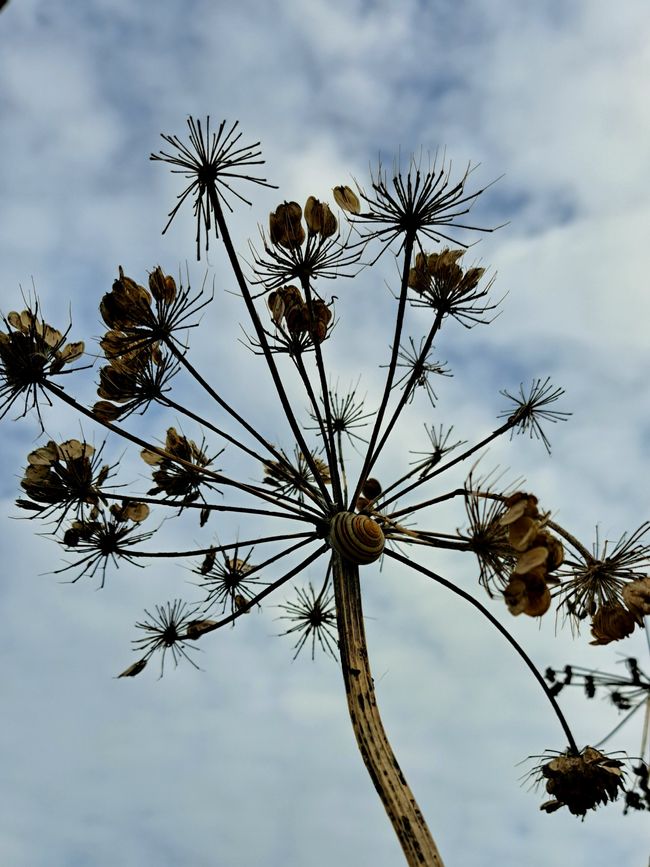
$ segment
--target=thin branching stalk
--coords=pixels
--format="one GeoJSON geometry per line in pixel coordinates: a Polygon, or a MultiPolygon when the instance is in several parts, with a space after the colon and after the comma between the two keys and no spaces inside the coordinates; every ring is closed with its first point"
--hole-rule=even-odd
{"type": "MultiPolygon", "coordinates": [[[[223,399],[194,367],[186,357],[184,353],[181,353],[172,341],[168,341],[169,348],[175,356],[191,375],[217,403],[242,425],[248,432],[270,452],[286,471],[290,475],[295,476],[295,471],[284,455],[270,443],[251,425],[244,419],[223,399]]],[[[305,486],[304,490],[310,498],[317,502],[318,498],[310,486],[305,486]]]]}
{"type": "MultiPolygon", "coordinates": [[[[210,469],[188,461],[170,453],[164,449],[149,443],[136,435],[111,422],[99,419],[88,409],[71,397],[62,389],[53,383],[45,382],[43,387],[47,389],[63,401],[73,407],[79,412],[127,440],[164,458],[201,474],[223,485],[232,487],[271,503],[277,506],[277,498],[271,494],[257,487],[238,482],[210,469]]],[[[290,517],[289,511],[286,517],[290,517]]]]}
{"type": "Polygon", "coordinates": [[[161,499],[152,496],[138,495],[111,494],[110,492],[102,491],[102,498],[124,503],[146,503],[176,509],[194,509],[203,512],[217,512],[250,515],[257,515],[265,517],[276,517],[285,519],[289,517],[293,520],[313,524],[313,518],[299,512],[289,515],[285,512],[236,506],[225,504],[208,504],[201,502],[184,503],[177,500],[161,499]]]}
{"type": "MultiPolygon", "coordinates": [[[[325,413],[326,426],[323,430],[323,439],[328,456],[332,477],[332,485],[335,502],[342,508],[343,507],[341,485],[338,470],[338,461],[335,440],[333,434],[332,416],[329,393],[320,340],[314,340],[314,351],[325,413]]],[[[304,292],[310,316],[313,316],[312,295],[309,280],[303,276],[301,280],[301,286],[304,292]]],[[[319,416],[317,402],[313,403],[314,412],[319,416]]]]}
{"type": "Polygon", "coordinates": [[[563,730],[570,747],[576,755],[580,753],[567,721],[559,706],[555,697],[543,677],[527,654],[509,632],[491,613],[482,603],[461,588],[423,566],[400,555],[393,551],[385,550],[387,556],[427,576],[467,601],[482,613],[508,641],[525,663],[540,685],[544,693],[551,704],[563,730]]]}
{"type": "Polygon", "coordinates": [[[418,362],[424,362],[432,346],[433,340],[439,329],[444,316],[443,310],[438,310],[434,323],[422,347],[420,354],[406,383],[398,403],[368,463],[366,473],[370,474],[399,417],[410,398],[412,390],[419,375],[418,362]]]}
{"type": "Polygon", "coordinates": [[[381,428],[392,388],[399,355],[399,351],[408,293],[408,281],[415,236],[414,232],[407,232],[404,242],[403,267],[399,299],[392,348],[384,390],[371,435],[359,481],[353,495],[351,502],[356,503],[363,484],[368,476],[370,466],[373,459],[375,447],[381,428]]]}
{"type": "Polygon", "coordinates": [[[328,550],[328,545],[322,545],[320,548],[280,578],[268,585],[265,589],[255,596],[245,601],[239,609],[231,614],[217,621],[205,621],[203,625],[199,626],[185,637],[195,640],[206,634],[233,622],[245,614],[269,595],[315,561],[328,550]]]}
{"type": "MultiPolygon", "coordinates": [[[[138,551],[133,553],[133,557],[150,558],[171,558],[175,557],[182,558],[205,555],[209,553],[219,553],[249,547],[256,547],[260,545],[297,539],[302,540],[296,548],[318,539],[315,533],[295,533],[291,534],[281,534],[270,536],[259,536],[252,539],[241,540],[223,545],[212,545],[208,547],[177,551],[138,551]]],[[[280,556],[290,553],[289,549],[285,549],[280,556]]]]}
{"type": "MultiPolygon", "coordinates": [[[[384,506],[405,495],[441,473],[445,472],[453,466],[464,461],[479,450],[515,426],[513,422],[508,421],[483,439],[456,457],[437,467],[408,486],[398,491],[391,496],[382,500],[384,506]]],[[[401,515],[414,513],[436,502],[436,497],[395,511],[392,515],[396,517],[401,515]]],[[[405,479],[417,473],[417,467],[402,478],[405,479]]],[[[396,487],[397,483],[386,488],[386,493],[396,487]]]]}
{"type": "Polygon", "coordinates": [[[226,224],[220,202],[214,190],[210,190],[209,194],[212,207],[222,240],[226,249],[230,264],[240,289],[264,356],[289,425],[319,488],[325,502],[331,505],[331,498],[329,493],[302,433],[283,385],[263,327],[260,321],[247,283],[244,276],[226,224]]]}

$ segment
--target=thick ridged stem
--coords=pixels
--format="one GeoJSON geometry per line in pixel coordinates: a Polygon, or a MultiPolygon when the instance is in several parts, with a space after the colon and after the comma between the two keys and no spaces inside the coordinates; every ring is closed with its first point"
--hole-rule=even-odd
{"type": "Polygon", "coordinates": [[[333,552],[332,560],[334,589],[337,613],[340,659],[345,684],[350,717],[360,753],[399,840],[407,862],[412,867],[443,867],[443,863],[425,820],[400,768],[384,730],[377,704],[369,663],[364,628],[358,567],[333,552]]]}

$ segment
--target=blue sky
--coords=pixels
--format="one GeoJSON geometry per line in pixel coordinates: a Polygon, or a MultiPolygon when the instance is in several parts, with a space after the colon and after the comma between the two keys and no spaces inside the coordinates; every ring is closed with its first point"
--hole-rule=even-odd
{"type": "MultiPolygon", "coordinates": [[[[471,160],[479,185],[504,175],[475,206],[481,225],[509,224],[481,241],[469,254],[496,273],[495,296],[508,293],[495,323],[468,331],[451,322],[435,345],[455,375],[440,382],[436,412],[418,399],[378,468],[386,477],[425,445],[423,424],[453,424],[460,438],[472,440],[492,429],[504,402],[498,391],[546,375],[565,388],[570,421],[552,428],[553,456],[527,437],[496,444],[482,462],[522,477],[554,516],[590,545],[597,524],[602,538],[614,539],[649,517],[645,484],[649,455],[647,246],[650,26],[645,0],[615,6],[605,2],[283,2],[162,2],[153,7],[122,0],[52,3],[11,0],[0,16],[0,246],[2,311],[21,309],[21,293],[37,291],[49,322],[72,323],[71,337],[89,341],[103,332],[96,307],[121,266],[141,283],[154,265],[215,287],[215,300],[192,339],[192,361],[213,376],[271,439],[292,448],[258,361],[238,341],[244,314],[218,244],[197,264],[192,216],[185,210],[163,238],[161,230],[179,189],[178,179],[147,157],[163,144],[159,132],[185,134],[186,116],[240,119],[245,141],[262,140],[266,175],[280,190],[251,189],[255,205],[236,209],[231,230],[241,253],[282,199],[330,198],[333,185],[366,180],[377,159],[444,149],[460,173],[471,160]]],[[[62,551],[13,507],[27,453],[39,440],[34,419],[3,423],[2,526],[4,624],[0,644],[4,801],[0,824],[0,862],[14,867],[185,865],[397,865],[402,856],[353,743],[340,673],[329,658],[291,660],[292,646],[270,606],[203,641],[199,672],[184,664],[157,681],[155,665],[132,681],[113,679],[132,659],[130,644],[143,609],[177,596],[197,599],[189,563],[111,570],[101,593],[92,579],[65,585],[52,571],[66,563],[62,551]]],[[[543,795],[520,784],[525,756],[564,747],[561,730],[534,683],[499,635],[459,599],[388,564],[362,573],[369,645],[380,705],[391,740],[449,866],[647,864],[647,817],[610,807],[585,818],[538,812],[543,795]]],[[[396,266],[388,257],[355,281],[336,281],[338,325],[328,363],[334,377],[376,397],[388,351],[396,266]]],[[[622,647],[590,648],[587,636],[555,635],[553,621],[521,622],[496,602],[491,607],[542,667],[570,662],[613,670],[625,654],[648,655],[640,632],[622,647]]],[[[580,743],[596,742],[619,718],[606,702],[561,696],[580,743]]],[[[161,532],[165,545],[204,545],[250,533],[250,525],[211,521],[206,529],[168,520],[161,532]]],[[[434,568],[477,594],[475,563],[444,553],[428,560],[434,568]]],[[[148,484],[138,455],[109,440],[106,452],[140,491],[148,484]]],[[[61,441],[81,434],[79,423],[70,412],[55,406],[46,415],[46,435],[61,441]]],[[[158,439],[175,419],[157,410],[136,425],[158,439]]],[[[641,721],[625,729],[610,747],[639,752],[641,721]]],[[[464,515],[454,508],[440,515],[448,532],[462,525],[464,515]]],[[[253,469],[228,451],[222,459],[249,479],[253,469]]],[[[93,374],[79,377],[79,394],[94,401],[93,374]]],[[[84,424],[83,433],[100,443],[102,434],[84,424]]],[[[177,399],[195,394],[179,383],[177,399]]]]}

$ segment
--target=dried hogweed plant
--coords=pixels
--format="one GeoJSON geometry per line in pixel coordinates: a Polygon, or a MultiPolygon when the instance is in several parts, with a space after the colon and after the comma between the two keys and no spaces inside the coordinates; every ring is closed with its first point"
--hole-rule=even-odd
{"type": "MultiPolygon", "coordinates": [[[[441,493],[442,474],[475,465],[478,454],[500,436],[527,433],[549,449],[548,426],[569,416],[557,406],[563,392],[544,378],[503,397],[509,402],[496,429],[468,444],[437,421],[426,428],[428,443],[401,469],[375,471],[393,430],[417,394],[436,406],[435,381],[451,372],[434,357],[434,341],[451,318],[469,328],[493,320],[496,306],[484,268],[469,264],[458,232],[487,231],[471,224],[467,214],[484,190],[472,188],[470,170],[454,179],[449,164],[411,165],[390,175],[380,166],[367,187],[335,186],[332,205],[310,196],[304,204],[284,200],[272,213],[247,263],[235,250],[226,218],[247,185],[273,186],[256,174],[262,161],[259,144],[242,145],[238,125],[222,123],[216,132],[189,118],[189,141],[164,134],[167,149],[151,156],[187,179],[164,232],[187,200],[193,203],[198,259],[215,232],[247,314],[247,344],[262,360],[291,433],[289,442],[279,446],[226,395],[227,383],[193,365],[186,337],[209,312],[212,297],[184,286],[155,266],[142,285],[119,269],[117,278],[98,306],[105,328],[96,404],[85,407],[61,377],[79,369],[86,347],[46,323],[37,304],[7,315],[0,335],[1,413],[35,411],[44,432],[43,411],[60,400],[84,418],[138,447],[153,482],[147,492],[127,494],[113,482],[118,467],[105,461],[104,450],[82,440],[50,441],[29,453],[18,506],[45,521],[71,561],[63,569],[74,581],[95,576],[103,587],[109,566],[142,565],[153,557],[189,558],[202,598],[191,604],[178,599],[154,607],[136,625],[142,636],[133,642],[138,659],[118,676],[138,676],[152,660],[196,663],[194,651],[215,632],[259,608],[278,590],[308,572],[310,579],[280,606],[279,628],[294,641],[294,653],[323,651],[340,663],[352,724],[359,749],[410,865],[442,865],[435,842],[392,751],[379,715],[366,647],[359,569],[399,563],[456,593],[486,616],[520,655],[544,691],[563,730],[568,748],[539,765],[538,776],[554,799],[542,806],[548,812],[565,805],[578,815],[625,792],[629,807],[647,806],[647,767],[639,759],[636,791],[627,787],[622,763],[590,746],[579,749],[556,699],[559,680],[548,671],[549,684],[500,621],[473,595],[418,561],[424,547],[463,551],[478,558],[478,583],[514,615],[541,618],[554,607],[574,627],[589,617],[595,644],[620,640],[642,626],[650,607],[646,524],[611,550],[591,553],[525,490],[504,490],[464,469],[465,483],[441,493]],[[373,265],[389,250],[397,263],[392,342],[378,362],[386,372],[380,399],[371,407],[355,386],[341,391],[331,373],[338,317],[345,317],[346,288],[327,288],[373,265]],[[216,511],[242,522],[236,539],[179,552],[147,546],[156,530],[143,530],[153,510],[195,516],[200,529],[216,511]],[[145,440],[129,421],[153,405],[202,430],[200,442],[172,426],[145,440]],[[454,532],[439,519],[440,507],[453,499],[466,506],[467,526],[454,532]],[[183,376],[202,392],[199,409],[173,399],[172,379],[183,376]],[[233,455],[249,464],[246,477],[221,467],[233,455]],[[296,383],[303,389],[300,410],[294,397],[296,383]],[[277,531],[260,534],[271,522],[277,531]]],[[[590,689],[615,689],[620,707],[648,706],[648,679],[629,659],[629,679],[574,671],[590,689]]]]}

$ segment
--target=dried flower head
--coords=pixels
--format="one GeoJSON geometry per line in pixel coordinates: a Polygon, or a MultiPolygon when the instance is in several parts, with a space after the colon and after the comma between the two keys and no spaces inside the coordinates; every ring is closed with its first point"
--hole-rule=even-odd
{"type": "Polygon", "coordinates": [[[436,241],[444,240],[453,241],[448,232],[455,229],[470,229],[487,233],[494,230],[465,224],[461,220],[486,188],[466,192],[466,184],[473,169],[470,165],[456,182],[451,182],[451,164],[445,164],[444,157],[438,169],[437,156],[426,171],[421,170],[419,163],[412,157],[406,174],[396,168],[390,181],[381,163],[371,178],[371,192],[367,194],[359,188],[360,197],[366,209],[362,211],[358,197],[347,187],[335,188],[334,195],[338,205],[355,216],[350,219],[360,232],[363,242],[375,237],[384,244],[384,250],[399,236],[409,237],[421,249],[424,238],[436,241]]]}
{"type": "Polygon", "coordinates": [[[425,254],[421,252],[416,255],[415,267],[410,270],[408,284],[416,294],[410,299],[413,306],[428,307],[436,311],[439,317],[451,316],[467,327],[480,323],[488,323],[491,319],[485,319],[485,314],[495,309],[500,302],[491,303],[486,300],[494,280],[489,281],[485,287],[479,289],[478,285],[485,272],[485,268],[473,267],[464,270],[459,263],[465,251],[445,248],[439,253],[425,254]]]}
{"type": "MultiPolygon", "coordinates": [[[[612,612],[622,608],[626,611],[623,594],[624,587],[631,582],[644,578],[650,563],[650,546],[642,541],[650,528],[650,522],[644,522],[631,534],[624,533],[610,551],[607,539],[601,547],[597,528],[592,553],[582,547],[574,547],[575,555],[567,560],[558,573],[564,580],[556,592],[559,599],[558,611],[571,621],[572,628],[577,630],[581,621],[588,616],[593,618],[599,610],[612,612]]],[[[602,629],[605,622],[611,620],[606,613],[599,616],[597,631],[604,635],[602,629]]],[[[621,623],[628,618],[621,614],[621,623]]]]}
{"type": "Polygon", "coordinates": [[[231,194],[247,204],[252,204],[231,186],[233,181],[245,180],[265,187],[276,188],[272,183],[243,171],[248,167],[263,164],[258,142],[247,146],[237,146],[242,133],[237,132],[238,122],[234,122],[226,131],[226,120],[222,121],[217,132],[210,134],[210,117],[207,117],[205,135],[200,121],[196,121],[190,116],[187,121],[189,129],[189,146],[182,142],[177,136],[162,134],[162,138],[174,149],[171,154],[164,151],[149,156],[151,160],[163,161],[177,167],[171,172],[181,174],[191,182],[178,197],[179,201],[169,214],[169,219],[163,230],[165,233],[187,197],[194,199],[194,212],[197,222],[197,259],[200,259],[201,227],[205,229],[205,250],[209,250],[209,236],[214,217],[215,236],[218,237],[217,205],[220,200],[232,211],[226,194],[231,194]]]}
{"type": "Polygon", "coordinates": [[[328,205],[310,196],[305,205],[304,214],[300,204],[294,201],[281,203],[269,217],[269,230],[268,237],[261,231],[261,236],[265,256],[260,255],[251,244],[255,275],[255,283],[263,285],[268,292],[287,283],[298,281],[304,289],[318,278],[328,279],[353,276],[354,271],[350,270],[360,259],[363,250],[349,247],[339,234],[337,222],[328,205]]]}
{"type": "Polygon", "coordinates": [[[541,804],[541,810],[551,813],[566,805],[572,814],[584,817],[588,810],[617,799],[624,785],[624,779],[621,761],[611,758],[592,747],[587,746],[578,754],[574,754],[569,750],[534,769],[539,781],[546,780],[546,790],[554,799],[541,804]]]}
{"type": "Polygon", "coordinates": [[[543,381],[539,379],[535,379],[528,393],[524,392],[523,384],[520,384],[520,396],[513,395],[504,389],[500,393],[515,403],[516,407],[515,411],[505,410],[498,415],[499,419],[505,417],[512,426],[511,435],[528,432],[530,437],[534,437],[542,441],[548,453],[550,454],[550,443],[541,426],[541,421],[547,421],[553,423],[565,420],[572,414],[564,411],[552,410],[547,408],[561,397],[564,393],[563,388],[553,388],[550,382],[550,376],[543,381]]]}
{"type": "Polygon", "coordinates": [[[38,303],[20,313],[11,311],[4,320],[6,331],[0,331],[0,419],[4,416],[20,397],[24,400],[22,416],[34,407],[41,418],[38,406],[39,397],[43,395],[45,386],[49,379],[58,374],[72,372],[63,368],[83,355],[84,342],[66,343],[68,331],[62,333],[39,318],[38,303]]]}
{"type": "MultiPolygon", "coordinates": [[[[303,502],[306,492],[310,493],[312,497],[318,498],[319,494],[315,486],[316,479],[310,465],[303,454],[296,445],[294,449],[294,461],[290,462],[283,451],[284,462],[276,461],[267,461],[264,466],[264,483],[272,487],[281,495],[296,497],[299,502],[303,502]]],[[[323,483],[327,485],[331,484],[330,470],[327,463],[313,453],[311,457],[323,483]]]]}
{"type": "Polygon", "coordinates": [[[296,658],[311,636],[311,659],[315,658],[316,641],[324,652],[336,659],[337,636],[336,629],[336,615],[333,594],[327,591],[326,584],[317,596],[310,582],[307,589],[297,589],[297,602],[287,602],[279,606],[287,613],[277,619],[291,621],[295,624],[281,634],[286,635],[298,632],[299,636],[294,647],[295,651],[293,659],[296,658]]]}
{"type": "Polygon", "coordinates": [[[30,500],[17,500],[17,506],[39,513],[42,518],[60,509],[59,525],[66,516],[69,510],[73,510],[79,519],[89,507],[96,507],[102,500],[102,487],[111,474],[111,466],[100,463],[103,446],[98,450],[88,443],[73,439],[59,444],[52,441],[29,453],[27,467],[20,485],[30,500]]]}
{"type": "Polygon", "coordinates": [[[250,602],[259,590],[257,567],[250,563],[252,548],[244,557],[240,557],[238,545],[231,556],[224,554],[220,559],[216,559],[216,550],[206,555],[198,571],[202,576],[201,587],[207,590],[205,610],[215,607],[220,607],[223,614],[229,605],[231,613],[241,609],[250,602]]]}
{"type": "Polygon", "coordinates": [[[55,574],[82,567],[79,573],[70,583],[75,583],[86,574],[92,578],[101,567],[101,577],[100,589],[104,586],[107,567],[110,561],[118,568],[120,560],[141,567],[134,558],[135,554],[134,548],[141,542],[151,538],[155,531],[143,532],[136,532],[140,523],[148,517],[149,509],[146,504],[131,500],[120,505],[116,503],[106,511],[95,508],[88,518],[73,521],[64,532],[62,542],[70,550],[81,555],[76,561],[61,569],[55,570],[55,574]]]}
{"type": "Polygon", "coordinates": [[[447,444],[453,430],[453,424],[446,432],[442,423],[437,429],[435,425],[428,427],[425,422],[424,427],[431,444],[431,449],[426,452],[410,452],[413,454],[423,455],[425,457],[413,462],[416,468],[420,470],[420,479],[426,477],[428,473],[438,465],[444,455],[466,442],[463,439],[451,444],[447,444]]]}
{"type": "Polygon", "coordinates": [[[500,519],[504,510],[504,506],[500,498],[492,497],[488,489],[482,490],[478,484],[475,489],[470,473],[465,486],[465,504],[468,521],[468,528],[458,535],[467,542],[469,547],[476,555],[479,565],[479,582],[487,591],[491,597],[504,592],[510,581],[510,574],[515,563],[516,554],[509,541],[507,531],[500,519]]]}
{"type": "MultiPolygon", "coordinates": [[[[351,386],[347,392],[341,393],[337,389],[328,388],[327,397],[329,404],[329,414],[332,431],[340,442],[343,435],[347,437],[348,442],[354,447],[356,447],[355,441],[366,442],[364,438],[357,434],[356,430],[368,426],[368,420],[375,415],[371,412],[365,412],[364,401],[356,396],[358,384],[353,387],[351,386]]],[[[320,424],[316,426],[305,428],[309,430],[316,430],[319,437],[324,435],[320,424]]],[[[309,414],[312,420],[317,422],[320,418],[311,410],[309,414]]],[[[324,410],[327,405],[326,400],[321,395],[321,401],[324,410]]],[[[342,451],[341,445],[338,452],[342,451]]],[[[319,416],[322,418],[322,411],[319,416]]]]}
{"type": "Polygon", "coordinates": [[[172,603],[168,602],[163,606],[155,605],[155,615],[145,609],[145,613],[149,619],[136,623],[136,628],[145,632],[145,637],[133,641],[134,647],[140,652],[145,651],[145,656],[119,676],[133,675],[140,672],[148,660],[155,652],[161,651],[161,678],[164,673],[165,654],[170,653],[176,667],[182,657],[195,668],[200,668],[188,654],[188,650],[199,650],[195,647],[188,647],[186,634],[188,627],[195,617],[197,609],[188,607],[182,600],[176,599],[172,603]]]}
{"type": "Polygon", "coordinates": [[[113,283],[111,291],[104,295],[100,304],[100,312],[108,329],[100,344],[108,360],[113,364],[119,359],[132,363],[142,354],[160,354],[160,343],[168,341],[180,330],[196,327],[197,322],[192,320],[196,315],[212,298],[203,300],[203,289],[192,296],[190,286],[178,285],[175,279],[156,266],[149,275],[148,290],[124,274],[123,269],[120,265],[118,277],[113,283]]]}
{"type": "Polygon", "coordinates": [[[223,450],[210,457],[205,450],[205,441],[199,446],[193,441],[178,433],[174,427],[169,427],[167,432],[164,450],[171,457],[165,457],[158,453],[145,448],[141,452],[141,457],[148,465],[156,467],[151,474],[155,484],[147,494],[165,493],[173,502],[177,502],[182,506],[204,498],[204,489],[216,489],[214,480],[204,473],[204,469],[211,467],[215,459],[223,450]]]}
{"type": "MultiPolygon", "coordinates": [[[[399,360],[396,364],[396,368],[405,370],[404,374],[399,378],[395,380],[394,387],[400,387],[407,392],[409,402],[412,402],[418,388],[424,389],[433,407],[437,399],[431,380],[432,376],[439,376],[452,377],[451,373],[445,366],[446,362],[435,362],[429,361],[429,352],[426,348],[426,337],[421,338],[417,350],[413,338],[409,336],[408,340],[410,348],[400,347],[398,354],[399,360]]],[[[388,365],[380,365],[381,368],[388,365]]]]}
{"type": "Polygon", "coordinates": [[[333,316],[330,306],[318,297],[311,298],[306,302],[298,288],[292,284],[278,288],[270,293],[267,300],[273,322],[277,329],[285,338],[285,346],[292,346],[297,354],[314,345],[322,343],[328,335],[328,329],[333,316]],[[300,338],[308,334],[309,342],[304,345],[300,338]]]}

